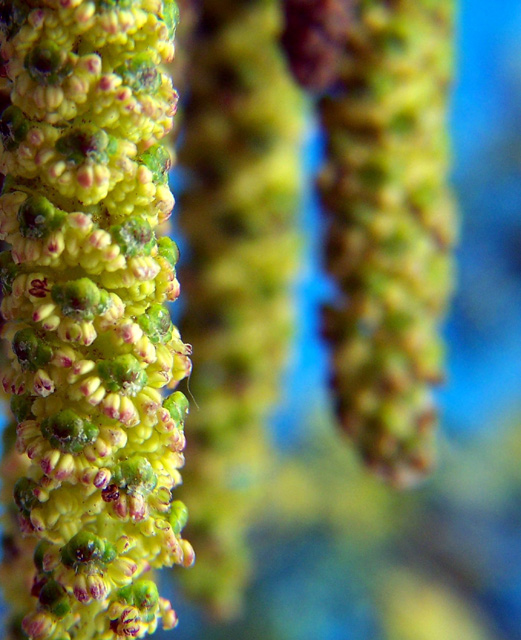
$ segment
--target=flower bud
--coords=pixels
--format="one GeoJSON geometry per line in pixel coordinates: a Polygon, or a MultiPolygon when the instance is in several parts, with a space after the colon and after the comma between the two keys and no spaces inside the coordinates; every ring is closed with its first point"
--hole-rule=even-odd
{"type": "Polygon", "coordinates": [[[136,55],[124,64],[119,66],[114,69],[114,73],[120,76],[124,85],[131,87],[137,94],[144,90],[153,93],[157,91],[161,84],[161,77],[154,62],[147,53],[136,55]]]}
{"type": "Polygon", "coordinates": [[[17,266],[14,262],[9,251],[0,252],[0,283],[4,297],[12,292],[12,286],[14,281],[18,274],[19,270],[17,266]]]}
{"type": "Polygon", "coordinates": [[[53,417],[44,419],[41,424],[41,430],[43,437],[47,439],[52,447],[66,453],[76,454],[81,452],[87,444],[92,444],[97,438],[99,434],[99,428],[90,422],[81,418],[73,410],[67,409],[54,415],[53,417]]]}
{"type": "Polygon", "coordinates": [[[64,565],[72,568],[77,572],[84,568],[103,568],[116,558],[116,552],[113,547],[94,534],[86,531],[80,531],[61,549],[61,559],[64,565]]]}
{"type": "Polygon", "coordinates": [[[153,620],[155,616],[155,611],[158,606],[159,600],[159,595],[157,587],[154,582],[147,580],[140,580],[133,585],[133,596],[134,604],[140,611],[142,620],[147,623],[153,620]]]}
{"type": "Polygon", "coordinates": [[[16,333],[13,339],[12,348],[23,370],[35,371],[49,362],[52,357],[52,349],[40,339],[32,329],[27,328],[21,330],[16,333]]]}
{"type": "Polygon", "coordinates": [[[173,530],[176,535],[179,535],[186,524],[188,520],[188,511],[185,505],[180,501],[177,500],[171,503],[171,509],[169,519],[173,530]]]}
{"type": "Polygon", "coordinates": [[[32,509],[38,504],[38,500],[35,495],[34,490],[38,485],[32,480],[26,477],[22,477],[15,483],[13,495],[15,503],[23,515],[28,517],[32,509]]]}
{"type": "Polygon", "coordinates": [[[182,428],[189,410],[189,404],[187,399],[182,392],[174,392],[163,401],[163,406],[169,413],[171,417],[176,423],[179,428],[182,428]]]}
{"type": "Polygon", "coordinates": [[[77,166],[81,165],[87,161],[97,164],[107,164],[110,156],[115,152],[115,147],[116,141],[103,130],[91,126],[76,129],[71,132],[64,135],[57,140],[56,145],[56,150],[65,157],[67,162],[77,166]]]}
{"type": "Polygon", "coordinates": [[[168,151],[164,145],[159,144],[153,146],[141,155],[140,160],[152,173],[153,182],[162,183],[167,182],[167,174],[171,166],[171,158],[168,151]]]}
{"type": "Polygon", "coordinates": [[[106,360],[98,363],[98,372],[104,383],[107,390],[112,392],[121,391],[130,396],[134,396],[147,384],[147,374],[142,368],[137,358],[129,354],[119,356],[112,360],[106,360]]]}
{"type": "Polygon", "coordinates": [[[19,224],[20,233],[23,237],[33,239],[39,239],[48,237],[52,232],[60,228],[65,218],[66,214],[55,207],[52,204],[48,199],[40,195],[35,195],[27,198],[20,207],[17,216],[19,224]]]}
{"type": "Polygon", "coordinates": [[[17,421],[18,424],[32,417],[32,406],[35,399],[30,394],[26,393],[21,395],[14,395],[11,399],[10,404],[10,408],[17,421]]]}
{"type": "Polygon", "coordinates": [[[173,327],[171,320],[169,311],[163,305],[157,304],[153,304],[148,310],[146,314],[138,317],[138,324],[153,344],[168,342],[171,339],[173,327]]]}
{"type": "Polygon", "coordinates": [[[61,83],[65,77],[71,75],[73,71],[69,56],[66,52],[55,43],[51,41],[47,41],[38,45],[27,54],[24,61],[24,65],[32,80],[43,86],[53,85],[57,85],[61,83]]]}
{"type": "Polygon", "coordinates": [[[111,233],[114,240],[120,247],[124,255],[130,257],[138,255],[150,255],[151,250],[155,243],[155,235],[149,223],[142,217],[136,216],[119,225],[111,227],[111,233]]]}
{"type": "Polygon", "coordinates": [[[164,236],[158,240],[159,253],[168,263],[174,269],[179,259],[179,250],[175,242],[171,238],[164,236]]]}
{"type": "Polygon", "coordinates": [[[65,589],[56,580],[48,580],[41,590],[39,596],[39,602],[42,607],[50,612],[59,619],[63,618],[70,610],[69,598],[65,589]]]}
{"type": "Polygon", "coordinates": [[[39,611],[24,618],[22,625],[23,630],[31,640],[45,640],[51,636],[56,626],[56,622],[54,621],[53,617],[49,612],[39,611]]]}
{"type": "Polygon", "coordinates": [[[126,489],[128,494],[138,493],[145,495],[151,492],[157,486],[157,476],[148,460],[144,457],[136,455],[120,463],[114,468],[113,477],[115,484],[122,488],[126,489]]]}
{"type": "Polygon", "coordinates": [[[79,320],[92,320],[96,315],[100,315],[106,311],[110,305],[110,299],[108,293],[104,290],[99,289],[93,281],[85,277],[62,285],[58,284],[54,285],[51,291],[52,298],[60,307],[64,315],[79,320]]]}
{"type": "Polygon", "coordinates": [[[0,134],[4,147],[8,151],[13,151],[17,149],[21,142],[25,141],[29,128],[29,122],[25,117],[21,109],[15,106],[11,106],[4,110],[0,119],[0,134]]]}

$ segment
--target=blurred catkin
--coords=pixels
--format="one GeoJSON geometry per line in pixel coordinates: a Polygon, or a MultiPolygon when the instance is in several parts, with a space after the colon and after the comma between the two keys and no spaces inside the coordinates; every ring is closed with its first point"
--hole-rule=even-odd
{"type": "Polygon", "coordinates": [[[376,588],[382,625],[386,629],[386,640],[437,640],[441,637],[445,640],[498,640],[499,636],[487,619],[484,611],[461,590],[456,589],[450,582],[442,577],[389,566],[383,580],[376,588]]]}
{"type": "Polygon", "coordinates": [[[178,158],[186,173],[186,189],[180,198],[180,223],[188,241],[189,263],[182,273],[187,313],[182,324],[183,334],[194,346],[194,371],[189,384],[199,408],[192,411],[189,452],[182,497],[191,510],[188,534],[199,557],[195,567],[181,577],[189,593],[203,602],[218,616],[229,617],[238,611],[250,568],[246,540],[248,525],[257,510],[258,481],[267,475],[271,456],[263,427],[276,399],[292,331],[291,286],[296,272],[300,242],[295,228],[300,178],[299,148],[303,125],[302,100],[288,73],[278,45],[282,24],[281,10],[277,0],[202,0],[197,31],[194,38],[189,63],[190,84],[185,109],[185,134],[178,158]]]}
{"type": "MultiPolygon", "coordinates": [[[[8,441],[3,464],[4,492],[13,492],[19,529],[30,541],[14,541],[12,558],[4,554],[3,574],[18,566],[17,550],[28,551],[34,545],[32,588],[28,599],[26,557],[21,558],[17,580],[8,584],[7,595],[23,618],[21,635],[32,640],[111,640],[116,637],[140,638],[155,631],[160,619],[166,629],[175,627],[176,615],[150,578],[150,569],[193,563],[193,549],[180,535],[186,520],[185,505],[174,499],[183,459],[186,398],[176,391],[163,400],[162,391],[173,388],[190,372],[189,348],[181,340],[164,304],[180,294],[175,272],[178,250],[169,238],[156,236],[158,225],[169,217],[174,202],[166,181],[171,159],[163,138],[171,131],[177,98],[165,66],[173,59],[177,6],[169,0],[45,0],[41,2],[0,2],[0,45],[6,67],[2,86],[9,91],[11,103],[0,116],[0,171],[6,175],[0,199],[0,236],[12,248],[0,254],[1,311],[5,324],[1,333],[9,344],[8,365],[2,367],[0,378],[4,391],[11,395],[11,409],[18,425],[5,433],[16,438],[16,453],[8,441]]],[[[7,524],[6,535],[17,535],[16,526],[7,524]]]]}
{"type": "Polygon", "coordinates": [[[323,91],[335,84],[340,70],[340,66],[348,36],[348,29],[351,22],[355,0],[285,0],[283,3],[285,23],[281,41],[289,62],[291,70],[301,86],[311,91],[323,91]]]}
{"type": "Polygon", "coordinates": [[[433,433],[437,417],[430,387],[443,379],[443,347],[440,337],[440,326],[452,286],[453,268],[451,253],[455,239],[455,209],[447,187],[448,149],[446,130],[447,99],[452,67],[453,0],[359,0],[349,32],[336,92],[323,98],[318,105],[327,143],[325,164],[319,180],[322,203],[329,222],[327,237],[327,269],[338,286],[338,299],[325,313],[325,334],[332,348],[333,382],[337,412],[343,430],[353,439],[365,461],[374,471],[400,487],[424,475],[433,464],[433,433]]]}

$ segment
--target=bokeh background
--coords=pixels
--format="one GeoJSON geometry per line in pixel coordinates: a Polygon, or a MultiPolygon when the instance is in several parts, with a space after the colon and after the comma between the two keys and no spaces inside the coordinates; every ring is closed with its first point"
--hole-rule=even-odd
{"type": "MultiPolygon", "coordinates": [[[[407,493],[396,493],[368,475],[346,445],[337,438],[327,397],[326,350],[319,337],[319,306],[330,297],[331,287],[320,271],[319,248],[323,232],[310,176],[299,220],[305,235],[302,269],[294,291],[298,322],[290,360],[282,383],[280,402],[270,420],[270,435],[279,454],[249,536],[255,563],[255,574],[246,594],[244,610],[238,620],[220,623],[185,598],[175,580],[180,568],[163,574],[164,589],[170,591],[181,620],[176,632],[156,636],[190,640],[511,640],[521,638],[521,38],[521,1],[461,0],[459,14],[456,79],[451,110],[451,127],[454,159],[452,181],[461,207],[461,238],[458,254],[459,283],[445,331],[448,345],[448,379],[439,396],[443,419],[438,470],[424,485],[407,493]]],[[[309,118],[303,159],[306,173],[311,176],[321,161],[322,139],[315,122],[309,118]]]]}

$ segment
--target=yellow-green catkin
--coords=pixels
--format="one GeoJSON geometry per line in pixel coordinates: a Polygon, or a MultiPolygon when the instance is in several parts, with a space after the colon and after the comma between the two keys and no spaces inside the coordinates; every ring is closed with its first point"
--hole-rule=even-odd
{"type": "Polygon", "coordinates": [[[12,248],[0,254],[3,336],[10,344],[9,365],[0,372],[1,385],[11,396],[11,408],[16,420],[16,446],[23,463],[13,489],[21,533],[34,540],[32,603],[22,622],[23,633],[32,640],[111,640],[115,638],[140,638],[155,631],[160,618],[165,629],[176,625],[176,615],[146,572],[166,566],[193,563],[193,550],[180,534],[187,517],[184,505],[174,498],[183,462],[186,398],[177,391],[164,398],[162,392],[173,387],[190,372],[189,349],[181,340],[164,304],[180,294],[175,272],[178,251],[171,239],[156,236],[156,229],[171,213],[174,201],[166,180],[171,158],[162,140],[171,129],[177,97],[164,65],[172,60],[177,8],[171,0],[46,0],[30,2],[1,2],[1,53],[6,62],[6,86],[13,104],[0,115],[0,170],[6,177],[0,200],[0,235],[12,248]]]}
{"type": "Polygon", "coordinates": [[[198,406],[191,414],[191,436],[182,496],[190,508],[189,537],[198,553],[198,564],[180,577],[190,594],[206,604],[218,616],[229,617],[238,611],[249,572],[249,556],[246,541],[248,527],[258,509],[256,485],[266,474],[272,457],[264,431],[265,421],[276,400],[292,330],[291,288],[297,266],[300,243],[296,229],[300,176],[299,151],[303,125],[302,105],[299,93],[290,78],[277,44],[282,25],[279,3],[274,0],[203,0],[200,4],[200,17],[189,60],[189,99],[185,109],[185,138],[178,157],[186,172],[187,186],[180,200],[180,223],[188,241],[189,264],[183,272],[183,291],[187,307],[182,333],[194,346],[194,372],[189,385],[198,406]]]}
{"type": "MultiPolygon", "coordinates": [[[[2,434],[2,457],[0,465],[0,479],[1,483],[0,502],[3,506],[1,521],[2,536],[1,541],[0,582],[2,586],[2,597],[7,606],[3,621],[3,637],[7,640],[23,640],[24,636],[21,625],[25,613],[31,609],[33,600],[31,594],[33,584],[34,572],[33,556],[37,542],[36,538],[22,535],[18,518],[18,509],[13,500],[14,487],[19,478],[25,475],[30,465],[30,461],[25,455],[18,452],[16,448],[16,422],[9,408],[9,396],[0,385],[0,410],[6,422],[2,434]]],[[[0,84],[0,114],[11,105],[7,82],[0,84]]],[[[0,371],[4,371],[10,366],[8,355],[9,345],[4,341],[0,346],[0,371]]],[[[0,251],[6,250],[7,246],[3,240],[0,244],[0,251]]],[[[3,185],[5,176],[0,173],[0,185],[3,185]]],[[[0,287],[0,300],[3,293],[0,287]]]]}
{"type": "Polygon", "coordinates": [[[440,326],[452,285],[452,249],[455,238],[455,211],[447,185],[448,154],[446,128],[447,96],[451,78],[453,0],[361,0],[357,6],[345,51],[340,80],[333,94],[320,101],[321,118],[327,137],[326,164],[320,179],[321,198],[329,219],[327,242],[327,267],[340,289],[337,301],[325,314],[325,332],[332,347],[333,381],[337,412],[343,429],[352,438],[368,466],[396,485],[408,484],[428,471],[433,461],[433,434],[436,418],[431,386],[443,378],[443,346],[440,339],[440,326]]]}

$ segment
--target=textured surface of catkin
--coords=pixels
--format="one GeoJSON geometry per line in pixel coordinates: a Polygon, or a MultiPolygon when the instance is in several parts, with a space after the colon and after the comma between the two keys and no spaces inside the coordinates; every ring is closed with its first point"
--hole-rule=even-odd
{"type": "Polygon", "coordinates": [[[171,157],[162,139],[170,132],[177,98],[164,65],[172,60],[177,8],[171,1],[47,0],[1,3],[1,48],[12,105],[0,116],[0,169],[6,176],[0,200],[0,235],[11,247],[0,255],[3,333],[10,346],[9,365],[2,370],[1,381],[17,423],[16,446],[23,459],[13,491],[21,532],[36,542],[31,607],[22,621],[23,632],[32,640],[101,640],[122,637],[140,638],[155,630],[160,619],[164,628],[175,627],[176,615],[146,574],[152,569],[193,562],[193,549],[179,534],[186,520],[185,506],[174,498],[184,460],[183,426],[188,403],[180,391],[163,398],[162,391],[174,388],[190,371],[189,347],[182,342],[164,303],[177,299],[179,288],[175,272],[177,248],[169,238],[155,236],[157,227],[170,215],[174,202],[166,181],[171,157]]]}
{"type": "Polygon", "coordinates": [[[433,463],[433,435],[436,419],[431,387],[443,379],[443,347],[440,337],[440,327],[454,279],[451,252],[455,239],[455,210],[447,185],[448,153],[446,130],[447,93],[451,82],[453,2],[446,0],[361,0],[350,31],[341,71],[341,84],[335,94],[320,101],[320,113],[327,140],[326,163],[319,180],[322,202],[330,223],[327,236],[327,268],[338,287],[338,301],[325,312],[324,329],[332,348],[333,385],[337,411],[343,430],[350,435],[369,467],[392,483],[405,486],[425,474],[433,463]]]}
{"type": "Polygon", "coordinates": [[[295,277],[300,243],[296,229],[300,177],[299,150],[303,126],[301,94],[292,82],[277,44],[282,26],[280,4],[274,0],[203,0],[200,4],[200,21],[192,43],[189,65],[189,100],[185,108],[186,130],[178,158],[187,175],[187,187],[180,199],[180,224],[188,239],[189,265],[181,272],[187,311],[182,326],[183,334],[194,346],[194,371],[189,384],[198,407],[192,411],[190,440],[182,496],[191,509],[188,536],[197,550],[198,562],[194,569],[179,576],[190,594],[205,603],[216,616],[231,617],[238,610],[250,570],[246,540],[248,525],[259,509],[262,481],[267,475],[272,458],[264,431],[265,421],[276,400],[292,331],[291,284],[295,277]]]}
{"type": "MultiPolygon", "coordinates": [[[[16,451],[16,423],[9,409],[9,396],[0,385],[0,410],[5,422],[2,434],[2,455],[0,465],[0,479],[1,483],[0,502],[3,506],[3,512],[1,518],[1,544],[0,583],[2,587],[2,597],[8,608],[3,621],[3,637],[7,640],[18,640],[23,637],[21,623],[24,615],[32,606],[31,592],[34,574],[33,556],[37,541],[34,537],[22,536],[18,518],[18,510],[13,500],[14,485],[21,476],[25,475],[30,463],[28,457],[16,451]]],[[[11,105],[8,82],[4,79],[0,84],[0,114],[11,105]]],[[[10,367],[8,355],[10,347],[5,340],[0,345],[0,373],[10,367]]],[[[5,78],[5,61],[0,57],[0,77],[5,78]]],[[[0,190],[3,186],[5,176],[0,172],[0,190]]],[[[0,252],[7,248],[6,243],[2,241],[0,245],[0,252]]],[[[0,286],[0,301],[3,294],[0,286]]]]}

